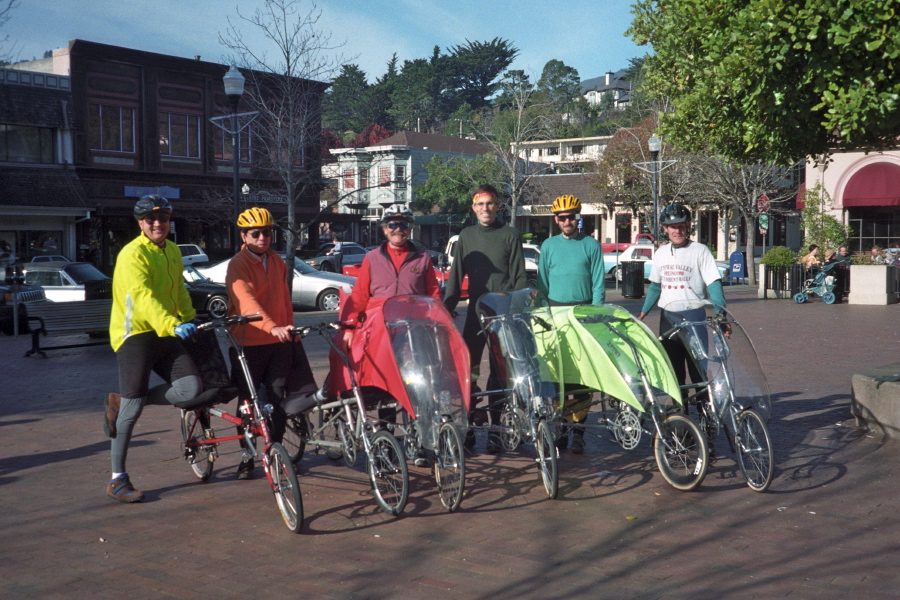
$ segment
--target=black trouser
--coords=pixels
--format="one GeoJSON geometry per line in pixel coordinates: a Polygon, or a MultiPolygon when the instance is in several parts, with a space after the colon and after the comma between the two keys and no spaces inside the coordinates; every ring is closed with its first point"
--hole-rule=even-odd
{"type": "MultiPolygon", "coordinates": [[[[472,380],[474,385],[480,372],[480,367],[482,356],[486,343],[486,337],[481,332],[481,325],[475,307],[478,298],[470,298],[463,333],[463,339],[470,352],[472,380]]],[[[487,409],[491,424],[498,425],[500,421],[502,395],[493,395],[488,398],[489,405],[487,409]]],[[[502,389],[505,385],[498,375],[493,361],[490,361],[490,372],[487,384],[488,390],[502,389]]],[[[474,408],[477,403],[473,401],[471,410],[469,414],[469,420],[471,424],[477,412],[484,412],[486,408],[478,409],[474,408]]]]}
{"type": "MultiPolygon", "coordinates": [[[[691,383],[699,383],[705,381],[705,376],[700,371],[693,357],[677,335],[672,337],[665,335],[661,343],[672,364],[675,377],[680,386],[686,385],[686,375],[690,376],[691,383]]],[[[661,310],[659,331],[663,335],[670,331],[671,326],[665,316],[666,311],[661,310]]],[[[689,315],[692,310],[685,313],[674,313],[684,315],[689,320],[700,320],[694,315],[689,315]]],[[[698,309],[703,316],[705,319],[705,311],[698,309]]],[[[702,402],[702,395],[696,399],[702,402]]],[[[687,413],[687,402],[684,407],[687,413]]]]}
{"type": "MultiPolygon", "coordinates": [[[[293,344],[289,342],[243,347],[252,380],[258,390],[260,383],[266,386],[269,402],[273,407],[271,418],[272,429],[270,433],[273,441],[281,442],[285,431],[286,417],[281,401],[284,397],[293,359],[293,344]]],[[[232,380],[239,389],[238,409],[244,400],[251,398],[252,394],[244,376],[244,373],[234,348],[229,348],[232,370],[232,380]]],[[[245,440],[241,439],[241,446],[245,447],[245,440]]],[[[243,433],[242,429],[238,428],[238,433],[243,433]]]]}

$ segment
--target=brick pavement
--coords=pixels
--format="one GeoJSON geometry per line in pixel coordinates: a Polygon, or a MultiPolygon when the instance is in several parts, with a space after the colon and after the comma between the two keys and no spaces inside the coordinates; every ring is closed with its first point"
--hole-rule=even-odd
{"type": "MultiPolygon", "coordinates": [[[[787,300],[756,301],[754,291],[740,285],[726,290],[732,310],[754,339],[776,400],[771,424],[777,456],[776,478],[768,494],[755,494],[746,487],[730,455],[715,462],[699,492],[681,493],[669,487],[658,473],[647,441],[630,453],[600,438],[591,438],[585,456],[561,455],[559,500],[548,501],[526,450],[496,457],[479,453],[467,459],[467,494],[458,513],[443,512],[429,471],[411,467],[411,499],[401,519],[388,518],[377,510],[359,463],[354,471],[320,456],[304,458],[301,480],[307,521],[302,536],[289,534],[263,481],[234,481],[238,453],[224,455],[208,484],[198,483],[180,457],[177,411],[148,407],[138,424],[128,464],[134,483],[148,495],[143,505],[118,505],[104,497],[109,466],[108,445],[100,427],[102,393],[116,388],[115,356],[105,347],[54,351],[48,359],[22,357],[29,340],[0,337],[0,433],[0,598],[245,598],[456,598],[501,600],[519,598],[890,598],[900,595],[900,577],[894,564],[900,495],[896,494],[900,445],[855,429],[848,410],[851,374],[896,360],[900,340],[899,307],[827,306],[818,301],[800,307],[787,300]]],[[[314,368],[325,373],[325,342],[308,340],[314,368]]],[[[635,311],[639,301],[625,301],[613,290],[609,298],[635,311]]]]}

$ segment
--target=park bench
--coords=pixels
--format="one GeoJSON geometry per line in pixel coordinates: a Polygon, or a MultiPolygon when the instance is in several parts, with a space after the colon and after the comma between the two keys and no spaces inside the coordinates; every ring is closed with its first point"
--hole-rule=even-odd
{"type": "Polygon", "coordinates": [[[66,302],[54,302],[46,301],[30,303],[26,306],[32,337],[32,347],[25,355],[39,354],[46,358],[46,351],[52,350],[83,347],[95,345],[109,345],[108,339],[83,343],[41,347],[41,336],[53,335],[106,334],[109,328],[112,299],[93,299],[89,300],[66,302]],[[40,326],[36,327],[31,322],[39,322],[40,326]]]}

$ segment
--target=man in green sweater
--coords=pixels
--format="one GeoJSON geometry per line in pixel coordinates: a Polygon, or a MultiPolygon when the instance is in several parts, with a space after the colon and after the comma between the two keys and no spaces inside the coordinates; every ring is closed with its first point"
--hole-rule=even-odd
{"type": "MultiPolygon", "coordinates": [[[[469,301],[463,333],[464,339],[470,352],[473,390],[479,376],[481,359],[486,341],[484,336],[480,334],[480,325],[474,307],[480,297],[487,292],[506,292],[521,289],[527,285],[521,235],[518,231],[496,220],[499,209],[499,194],[493,186],[485,184],[478,187],[473,197],[473,207],[478,223],[463,229],[459,236],[444,299],[447,310],[453,312],[459,301],[463,278],[468,275],[468,287],[469,301]]],[[[487,451],[495,455],[501,448],[499,434],[491,431],[488,436],[487,451]]],[[[492,425],[499,425],[501,409],[498,402],[489,401],[488,411],[492,425]]],[[[487,389],[501,389],[505,383],[495,374],[492,366],[487,389]]],[[[466,440],[466,447],[471,448],[475,445],[474,431],[470,430],[466,440]]],[[[470,412],[470,422],[475,411],[470,412]]]]}
{"type": "MultiPolygon", "coordinates": [[[[605,300],[604,264],[601,246],[597,240],[578,231],[577,226],[581,204],[579,199],[569,194],[556,198],[551,208],[561,233],[545,240],[541,246],[537,284],[539,291],[548,298],[552,305],[602,304],[605,300]]],[[[591,394],[575,394],[563,408],[567,421],[575,423],[574,427],[565,426],[557,443],[558,449],[568,448],[570,428],[572,432],[572,453],[580,454],[584,453],[584,427],[591,401],[591,394]]]]}

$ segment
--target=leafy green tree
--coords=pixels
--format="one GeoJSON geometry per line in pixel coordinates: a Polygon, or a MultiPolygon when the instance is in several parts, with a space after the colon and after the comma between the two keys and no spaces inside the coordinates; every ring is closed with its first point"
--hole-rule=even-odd
{"type": "Polygon", "coordinates": [[[413,205],[415,209],[430,213],[436,207],[445,212],[456,214],[467,214],[469,210],[473,191],[481,184],[488,183],[500,189],[504,186],[505,178],[502,166],[493,155],[488,154],[472,158],[455,157],[447,158],[436,154],[425,166],[428,176],[426,183],[415,188],[413,205]]]}
{"type": "Polygon", "coordinates": [[[450,87],[456,96],[458,104],[466,103],[475,110],[489,105],[488,99],[495,94],[495,81],[512,62],[519,52],[507,39],[495,38],[491,42],[466,41],[465,45],[450,47],[451,71],[450,87]]]}
{"type": "Polygon", "coordinates": [[[790,163],[807,156],[839,149],[880,148],[895,145],[900,125],[900,78],[896,77],[900,46],[900,13],[894,3],[878,0],[799,2],[792,0],[639,0],[633,9],[634,19],[629,32],[637,44],[651,44],[654,54],[648,58],[647,86],[653,93],[671,98],[675,109],[663,116],[661,134],[690,152],[712,148],[715,153],[743,161],[790,163]]]}
{"type": "Polygon", "coordinates": [[[850,228],[841,224],[829,211],[833,203],[831,197],[821,184],[817,183],[812,189],[807,189],[805,193],[804,206],[802,210],[802,224],[804,228],[804,248],[814,243],[824,249],[836,249],[843,245],[847,245],[852,233],[850,228]]]}
{"type": "Polygon", "coordinates": [[[580,91],[580,77],[577,70],[566,65],[560,60],[554,59],[547,62],[537,83],[538,90],[546,95],[547,100],[562,110],[576,98],[581,96],[580,91]]]}
{"type": "Polygon", "coordinates": [[[323,120],[325,126],[335,131],[344,132],[349,130],[358,132],[370,121],[372,116],[369,103],[370,89],[365,73],[356,64],[346,64],[341,67],[341,71],[332,81],[331,86],[327,92],[323,101],[323,120]]]}

